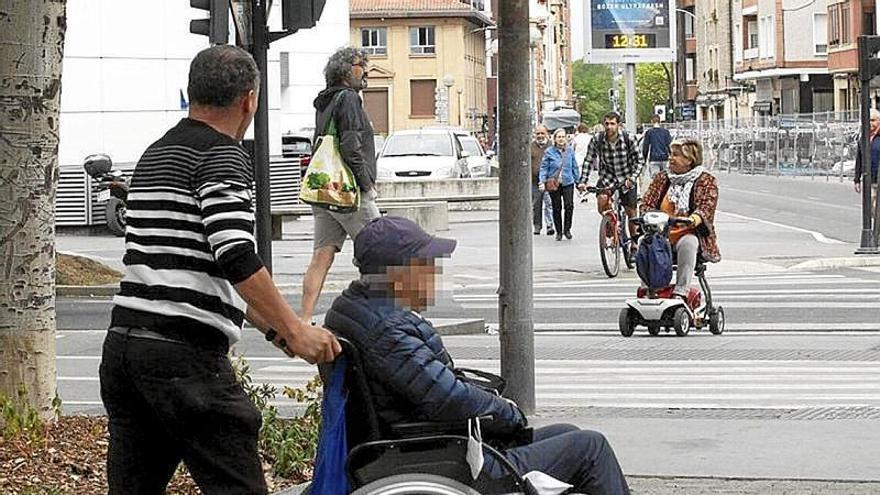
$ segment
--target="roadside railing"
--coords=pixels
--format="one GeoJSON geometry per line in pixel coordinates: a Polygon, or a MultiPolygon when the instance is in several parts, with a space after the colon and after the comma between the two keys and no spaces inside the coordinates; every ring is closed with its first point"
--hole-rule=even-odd
{"type": "Polygon", "coordinates": [[[680,122],[668,127],[675,138],[688,137],[697,138],[704,144],[704,164],[711,169],[733,173],[796,176],[843,180],[852,178],[854,173],[856,146],[859,130],[858,111],[809,114],[783,115],[732,120],[680,122]]]}

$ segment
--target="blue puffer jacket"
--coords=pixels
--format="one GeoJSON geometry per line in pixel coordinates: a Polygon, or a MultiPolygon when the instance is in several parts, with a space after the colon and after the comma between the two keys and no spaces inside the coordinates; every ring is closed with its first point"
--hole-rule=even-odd
{"type": "Polygon", "coordinates": [[[493,416],[494,430],[499,433],[514,432],[526,425],[526,420],[517,406],[498,396],[461,381],[453,372],[453,363],[439,336],[429,322],[412,312],[395,306],[394,301],[370,291],[362,282],[353,282],[333,303],[325,318],[325,326],[351,341],[360,351],[381,425],[385,426],[406,420],[425,420],[452,421],[484,416],[493,416]]]}

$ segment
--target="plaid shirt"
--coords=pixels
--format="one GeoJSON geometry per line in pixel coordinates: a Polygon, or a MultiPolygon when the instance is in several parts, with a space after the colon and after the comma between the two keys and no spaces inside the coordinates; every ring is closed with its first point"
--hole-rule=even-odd
{"type": "Polygon", "coordinates": [[[641,172],[642,164],[642,159],[632,136],[628,135],[625,137],[622,129],[615,144],[608,142],[604,133],[597,134],[590,144],[582,164],[581,183],[587,183],[589,179],[590,165],[598,155],[599,159],[599,180],[597,184],[600,187],[609,187],[622,184],[626,179],[631,179],[634,183],[641,172]]]}

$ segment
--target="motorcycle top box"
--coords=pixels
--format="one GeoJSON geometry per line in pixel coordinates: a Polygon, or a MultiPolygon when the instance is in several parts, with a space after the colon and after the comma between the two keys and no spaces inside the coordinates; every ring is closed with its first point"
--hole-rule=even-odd
{"type": "Polygon", "coordinates": [[[88,175],[94,178],[101,175],[110,173],[112,169],[112,160],[107,154],[94,154],[86,157],[83,165],[85,170],[88,175]]]}

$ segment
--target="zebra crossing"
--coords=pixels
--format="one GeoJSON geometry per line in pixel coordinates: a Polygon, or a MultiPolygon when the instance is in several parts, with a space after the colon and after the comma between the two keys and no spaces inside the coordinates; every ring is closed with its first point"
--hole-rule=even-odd
{"type": "MultiPolygon", "coordinates": [[[[710,277],[709,281],[715,301],[726,308],[763,309],[861,309],[880,304],[880,281],[874,278],[835,273],[792,273],[783,272],[759,275],[738,275],[718,277],[710,277]]],[[[534,285],[534,306],[535,310],[550,309],[567,309],[575,305],[579,308],[590,309],[605,309],[620,308],[624,299],[633,297],[638,281],[632,277],[608,280],[574,280],[554,282],[539,282],[534,285]]],[[[497,309],[497,295],[490,284],[464,286],[456,290],[453,299],[467,310],[497,309]]]]}
{"type": "MultiPolygon", "coordinates": [[[[658,360],[611,360],[597,361],[575,360],[537,360],[536,365],[536,401],[538,409],[573,408],[766,409],[798,409],[815,408],[880,407],[880,362],[794,361],[725,360],[719,361],[697,360],[678,361],[658,360]]],[[[257,368],[253,376],[255,381],[270,383],[277,387],[301,387],[316,374],[314,368],[301,363],[283,363],[257,368]]],[[[499,373],[499,362],[495,360],[457,360],[457,365],[499,373]]],[[[293,405],[289,400],[279,400],[276,405],[293,405]]]]}

